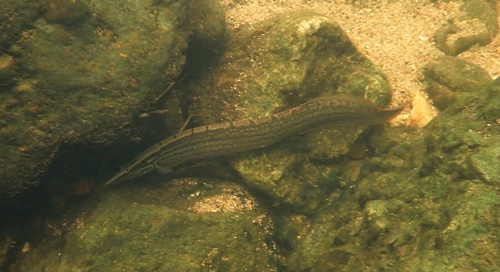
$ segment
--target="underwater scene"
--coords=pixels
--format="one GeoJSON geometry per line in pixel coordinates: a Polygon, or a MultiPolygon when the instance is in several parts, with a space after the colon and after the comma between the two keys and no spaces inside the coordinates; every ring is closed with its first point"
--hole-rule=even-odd
{"type": "Polygon", "coordinates": [[[0,0],[0,271],[465,271],[500,271],[500,47],[499,22],[500,2],[491,0],[248,0],[0,0]]]}

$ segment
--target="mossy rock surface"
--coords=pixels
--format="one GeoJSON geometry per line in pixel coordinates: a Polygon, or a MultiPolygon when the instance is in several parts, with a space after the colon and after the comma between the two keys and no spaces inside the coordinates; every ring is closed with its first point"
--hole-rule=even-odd
{"type": "MultiPolygon", "coordinates": [[[[48,3],[43,13],[33,17],[29,27],[10,45],[9,52],[18,68],[16,82],[0,92],[0,177],[0,194],[4,196],[18,193],[30,186],[38,184],[39,179],[57,155],[61,146],[78,144],[92,147],[106,145],[121,137],[125,138],[130,132],[138,115],[148,111],[155,99],[178,77],[185,62],[185,52],[188,46],[188,39],[192,37],[203,40],[204,35],[210,34],[214,42],[224,35],[224,15],[216,1],[204,1],[194,5],[187,1],[69,1],[53,0],[48,3]]],[[[19,10],[26,13],[21,7],[37,8],[21,2],[11,18],[17,19],[19,10]]]]}
{"type": "Polygon", "coordinates": [[[433,100],[435,106],[442,110],[446,109],[449,104],[453,103],[454,97],[456,92],[469,92],[478,91],[484,88],[491,80],[491,78],[485,70],[474,64],[460,59],[456,57],[442,56],[427,64],[424,68],[424,74],[426,82],[426,91],[431,99],[433,100]]]}
{"type": "Polygon", "coordinates": [[[500,269],[500,263],[496,257],[498,239],[500,197],[498,193],[500,174],[498,163],[500,129],[490,112],[496,112],[498,102],[496,98],[500,93],[500,81],[496,79],[481,89],[469,89],[456,93],[456,97],[446,110],[440,113],[426,128],[418,130],[402,129],[390,129],[372,137],[370,143],[374,148],[371,156],[365,160],[359,183],[355,186],[342,189],[338,201],[320,211],[308,223],[293,224],[301,233],[301,239],[295,240],[294,250],[289,259],[288,268],[292,270],[309,270],[313,271],[340,270],[352,271],[369,269],[374,270],[408,271],[415,267],[425,271],[480,270],[491,271],[500,269]]]}
{"type": "Polygon", "coordinates": [[[460,9],[460,13],[454,17],[448,19],[445,25],[438,29],[435,36],[436,46],[439,50],[448,55],[455,56],[467,50],[475,45],[485,46],[490,43],[498,32],[498,21],[497,23],[498,14],[494,1],[482,0],[464,0],[460,9]]]}
{"type": "Polygon", "coordinates": [[[275,271],[280,263],[270,238],[274,223],[257,205],[254,198],[241,186],[217,180],[198,181],[185,179],[171,182],[167,185],[162,184],[133,187],[127,186],[106,192],[100,198],[97,205],[90,203],[83,208],[71,225],[62,233],[29,252],[19,266],[17,271],[188,271],[192,270],[261,271],[275,271]]]}
{"type": "MultiPolygon", "coordinates": [[[[331,148],[312,139],[319,137],[335,143],[329,131],[296,137],[263,150],[233,156],[228,160],[243,177],[242,185],[222,180],[186,179],[157,184],[140,184],[117,187],[104,191],[78,213],[61,235],[46,241],[29,251],[17,265],[23,271],[39,271],[42,265],[47,271],[104,270],[208,270],[361,271],[370,270],[401,271],[500,271],[498,252],[500,221],[500,198],[498,194],[500,128],[498,121],[500,110],[500,78],[454,92],[453,98],[430,124],[422,129],[394,128],[376,129],[364,136],[369,151],[367,156],[353,163],[344,157],[360,132],[340,132],[339,145],[331,148]],[[358,167],[350,183],[346,184],[344,174],[351,168],[358,167]],[[324,157],[320,149],[327,151],[335,150],[333,157],[324,157]],[[217,207],[210,212],[199,207],[217,207]],[[233,203],[230,207],[219,203],[233,203]]],[[[358,77],[355,72],[372,66],[363,56],[358,54],[330,20],[314,14],[297,14],[266,22],[256,31],[243,28],[238,37],[231,37],[229,49],[211,73],[198,75],[198,81],[189,86],[194,95],[191,111],[200,124],[260,116],[294,106],[310,97],[348,89],[360,82],[372,82],[364,90],[377,85],[375,99],[368,93],[352,93],[370,98],[383,105],[390,94],[380,81],[362,80],[374,74],[358,77]],[[307,61],[314,59],[316,50],[323,53],[314,66],[307,61]],[[349,73],[336,74],[325,67],[336,67],[349,73]],[[304,41],[297,37],[300,33],[309,33],[304,41]],[[325,37],[335,36],[338,44],[325,37]],[[323,83],[314,86],[314,77],[323,83]],[[332,65],[321,64],[321,61],[332,61],[332,65]],[[315,77],[315,72],[329,77],[315,77]],[[308,55],[305,60],[293,57],[308,55]],[[279,65],[282,57],[287,64],[279,65]]],[[[460,86],[467,76],[447,75],[446,86],[460,86]]],[[[384,77],[375,71],[375,78],[384,77]]]]}
{"type": "MultiPolygon", "coordinates": [[[[196,124],[201,125],[225,121],[266,116],[298,105],[312,98],[328,94],[346,94],[367,98],[383,107],[391,100],[391,90],[385,77],[378,68],[356,49],[345,33],[335,21],[314,13],[300,12],[291,14],[285,14],[257,24],[244,26],[229,39],[227,51],[223,54],[217,64],[198,79],[186,87],[193,95],[189,109],[196,124]]],[[[263,191],[279,203],[286,203],[303,212],[310,212],[321,206],[328,194],[339,185],[330,180],[342,170],[340,166],[330,166],[322,161],[335,161],[346,155],[364,128],[360,127],[326,129],[289,139],[265,150],[230,156],[230,162],[243,178],[245,183],[253,188],[263,191]]]]}
{"type": "Polygon", "coordinates": [[[0,23],[0,47],[3,49],[9,48],[19,37],[25,29],[29,29],[32,24],[33,20],[35,20],[44,12],[45,6],[45,1],[5,0],[0,7],[0,23]]]}

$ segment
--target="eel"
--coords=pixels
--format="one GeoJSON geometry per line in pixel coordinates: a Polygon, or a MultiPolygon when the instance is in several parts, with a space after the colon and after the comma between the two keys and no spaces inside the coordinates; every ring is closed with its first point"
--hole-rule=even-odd
{"type": "Polygon", "coordinates": [[[267,116],[253,119],[252,118],[205,125],[181,131],[151,146],[124,167],[115,175],[105,183],[105,186],[137,178],[156,171],[164,174],[171,173],[175,167],[188,162],[253,150],[266,147],[290,136],[327,126],[354,126],[382,124],[396,116],[404,109],[407,104],[403,104],[392,108],[384,109],[366,99],[347,95],[330,95],[312,99],[299,106],[267,116]]]}

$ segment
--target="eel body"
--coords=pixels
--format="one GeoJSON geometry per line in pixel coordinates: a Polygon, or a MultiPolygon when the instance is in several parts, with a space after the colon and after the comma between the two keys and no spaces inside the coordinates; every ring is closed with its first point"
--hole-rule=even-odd
{"type": "Polygon", "coordinates": [[[356,126],[381,124],[391,119],[400,113],[407,104],[385,109],[381,108],[369,100],[352,96],[338,95],[332,95],[312,99],[301,105],[272,115],[253,119],[245,119],[201,126],[181,131],[155,144],[143,152],[109,180],[105,185],[117,184],[121,182],[143,176],[154,171],[158,171],[162,173],[170,173],[174,167],[187,162],[257,149],[268,146],[290,136],[317,128],[328,126],[356,126]]]}

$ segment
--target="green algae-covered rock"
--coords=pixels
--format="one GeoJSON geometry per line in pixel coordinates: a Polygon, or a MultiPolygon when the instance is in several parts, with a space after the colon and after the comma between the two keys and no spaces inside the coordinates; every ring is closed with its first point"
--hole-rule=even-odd
{"type": "Polygon", "coordinates": [[[467,89],[457,93],[454,101],[425,128],[420,130],[400,129],[385,130],[370,138],[370,144],[373,148],[371,156],[365,159],[359,182],[354,186],[342,189],[337,201],[326,206],[305,223],[297,227],[301,232],[301,240],[289,236],[293,249],[287,263],[289,270],[334,271],[384,270],[395,271],[413,271],[413,267],[423,271],[495,271],[500,269],[500,263],[498,259],[500,199],[498,192],[498,183],[500,179],[498,146],[500,134],[500,128],[489,111],[495,112],[498,101],[494,98],[500,94],[500,81],[496,79],[481,89],[467,89]]]}
{"type": "MultiPolygon", "coordinates": [[[[0,28],[0,46],[3,50],[9,48],[19,37],[26,29],[29,29],[33,22],[44,10],[46,3],[45,1],[30,1],[8,0],[3,0],[0,6],[0,28]]],[[[4,88],[1,85],[0,88],[4,88]]]]}
{"type": "MultiPolygon", "coordinates": [[[[46,12],[12,42],[9,52],[14,58],[17,74],[16,83],[0,93],[0,181],[0,195],[15,194],[38,182],[40,175],[46,171],[61,146],[74,144],[105,145],[121,137],[126,137],[134,118],[146,110],[168,85],[176,80],[185,61],[184,53],[188,46],[188,38],[196,36],[199,41],[208,34],[212,36],[212,45],[224,34],[224,16],[217,2],[212,0],[199,2],[195,5],[188,1],[68,1],[54,0],[47,1],[46,12]]],[[[19,7],[10,18],[18,18],[16,11],[29,6],[20,2],[19,7]]]]}
{"type": "MultiPolygon", "coordinates": [[[[498,194],[499,170],[498,166],[500,134],[499,116],[500,78],[480,88],[466,88],[455,93],[453,101],[424,129],[394,128],[374,131],[365,137],[369,150],[368,156],[355,163],[344,163],[344,157],[316,159],[294,154],[313,154],[309,136],[297,136],[290,142],[282,142],[269,149],[235,156],[230,159],[251,188],[251,193],[239,185],[223,181],[185,179],[163,184],[144,184],[108,189],[71,221],[70,227],[32,248],[16,266],[21,271],[71,271],[174,270],[333,271],[500,271],[498,252],[500,221],[500,198],[498,194]],[[341,187],[346,167],[359,167],[348,186],[341,187]]],[[[463,78],[450,75],[449,86],[457,86],[463,78]]],[[[236,117],[228,104],[222,118],[236,117]]],[[[215,118],[211,122],[219,120],[215,112],[205,118],[215,118]]],[[[202,97],[201,93],[195,99],[197,105],[208,102],[196,101],[202,97]]],[[[214,94],[228,95],[215,89],[214,94]]]]}
{"type": "Polygon", "coordinates": [[[465,0],[460,9],[461,13],[454,17],[447,20],[446,24],[437,30],[435,38],[437,48],[447,55],[455,56],[467,50],[474,45],[486,45],[490,43],[498,32],[498,24],[497,20],[498,16],[494,1],[482,0],[465,0]]]}
{"type": "Polygon", "coordinates": [[[425,90],[433,101],[435,106],[442,110],[444,110],[449,104],[453,102],[455,92],[475,91],[483,89],[491,80],[491,78],[485,70],[478,66],[455,57],[445,56],[441,56],[424,67],[424,74],[427,85],[425,90]]]}
{"type": "Polygon", "coordinates": [[[493,125],[499,123],[500,109],[500,78],[498,77],[487,87],[488,103],[484,104],[479,107],[479,113],[484,120],[489,124],[488,127],[489,130],[494,131],[498,133],[500,131],[500,127],[493,125]]]}
{"type": "Polygon", "coordinates": [[[186,179],[172,182],[167,185],[153,185],[137,187],[124,187],[103,193],[99,199],[82,211],[69,227],[59,237],[54,237],[27,253],[24,259],[18,266],[18,271],[202,271],[208,270],[241,271],[275,271],[279,263],[273,244],[269,239],[273,224],[270,218],[257,206],[256,201],[247,191],[240,186],[218,180],[202,182],[186,179]]]}
{"type": "MultiPolygon", "coordinates": [[[[337,23],[326,17],[317,14],[303,13],[286,14],[255,25],[244,26],[228,40],[228,48],[217,64],[197,81],[186,87],[194,94],[191,100],[190,110],[198,124],[207,124],[250,117],[261,117],[299,105],[309,99],[326,94],[344,93],[367,98],[383,106],[390,101],[391,93],[385,76],[365,57],[355,48],[347,36],[337,23]]],[[[348,153],[351,146],[363,129],[358,127],[353,128],[329,129],[300,136],[262,151],[253,152],[230,157],[230,162],[248,185],[264,192],[280,203],[286,203],[304,211],[310,212],[319,207],[326,197],[338,184],[335,179],[341,169],[334,162],[348,153]]]]}

